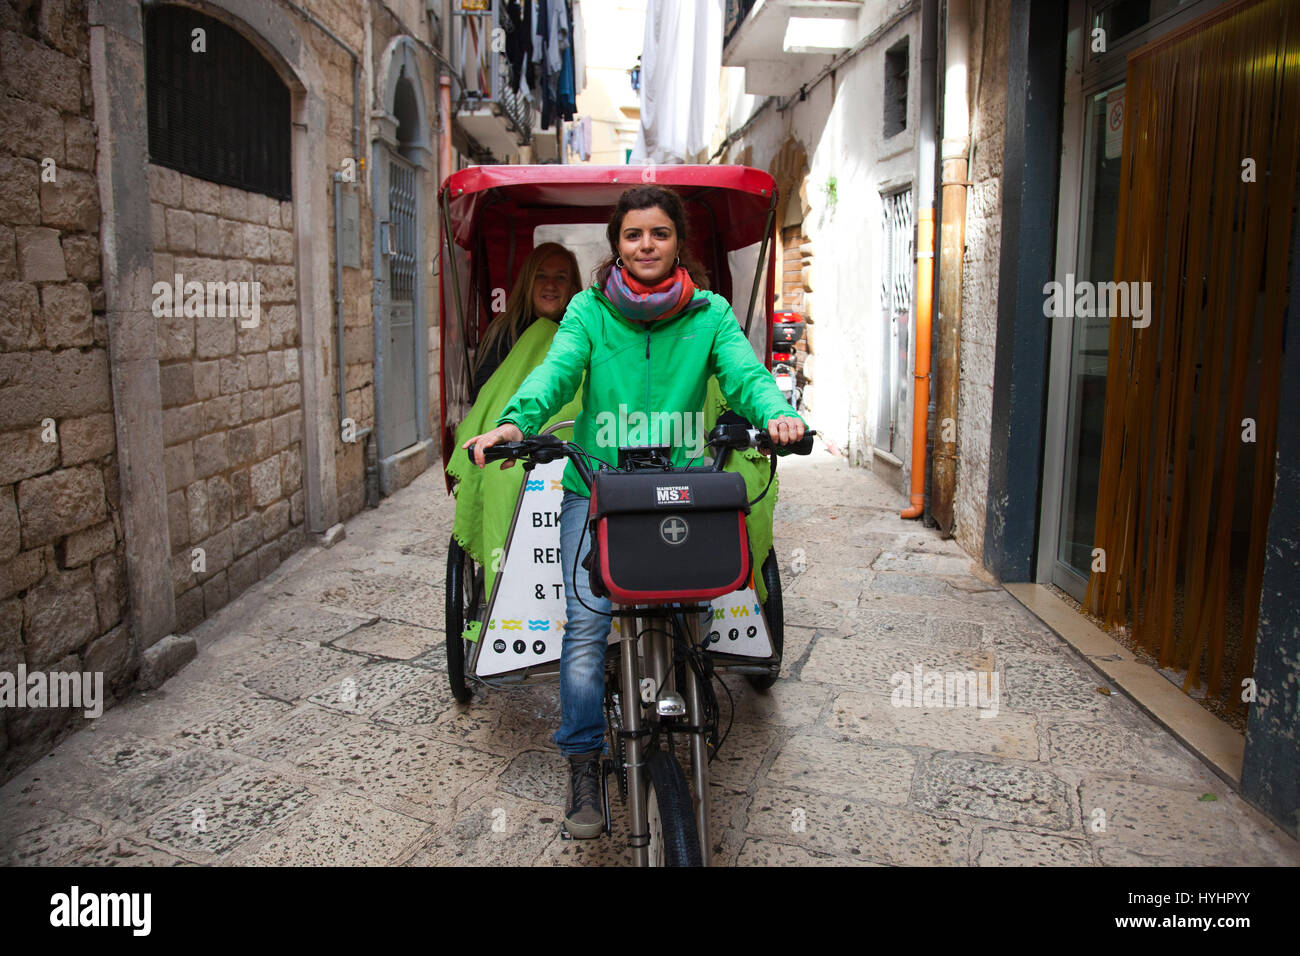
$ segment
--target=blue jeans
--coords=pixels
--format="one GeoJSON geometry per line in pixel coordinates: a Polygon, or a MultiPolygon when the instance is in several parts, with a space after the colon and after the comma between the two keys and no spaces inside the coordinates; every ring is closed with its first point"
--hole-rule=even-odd
{"type": "Polygon", "coordinates": [[[552,739],[566,756],[588,753],[604,749],[605,722],[603,707],[606,648],[611,625],[609,598],[596,598],[590,590],[588,573],[581,565],[591,549],[591,533],[583,536],[590,500],[565,489],[561,517],[561,553],[566,601],[566,623],[562,641],[560,673],[561,726],[552,739]],[[577,578],[575,591],[574,565],[580,539],[583,546],[577,561],[577,578]],[[581,604],[575,595],[580,596],[592,610],[581,604]]]}

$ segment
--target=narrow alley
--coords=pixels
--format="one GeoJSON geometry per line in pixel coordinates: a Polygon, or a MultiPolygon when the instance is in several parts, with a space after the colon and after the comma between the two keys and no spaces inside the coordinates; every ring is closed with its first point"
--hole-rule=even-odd
{"type": "MultiPolygon", "coordinates": [[[[785,460],[776,523],[787,623],[783,677],[767,694],[727,677],[736,706],[734,725],[713,766],[714,865],[1296,865],[1295,844],[1098,675],[997,585],[986,582],[956,544],[897,516],[898,496],[876,477],[818,449],[811,458],[785,460]],[[973,672],[997,675],[985,707],[912,706],[896,675],[973,672]]],[[[587,842],[561,838],[565,767],[550,738],[560,718],[556,683],[509,691],[479,689],[465,708],[454,703],[445,677],[443,582],[453,505],[437,468],[347,524],[347,537],[328,549],[308,548],[194,630],[201,652],[158,691],[132,696],[0,788],[3,864],[270,865],[365,864],[589,865],[627,863],[625,807],[614,797],[614,835],[587,842]]]]}

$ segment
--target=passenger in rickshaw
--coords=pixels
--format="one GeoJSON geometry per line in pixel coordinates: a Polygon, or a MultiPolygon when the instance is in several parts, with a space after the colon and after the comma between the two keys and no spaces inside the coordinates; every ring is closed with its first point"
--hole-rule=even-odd
{"type": "MultiPolygon", "coordinates": [[[[525,260],[503,310],[489,325],[478,348],[474,368],[476,399],[469,413],[457,428],[457,442],[493,427],[509,399],[532,370],[542,363],[570,300],[582,286],[578,261],[572,252],[559,243],[547,242],[538,245],[525,260]]],[[[522,469],[511,471],[474,468],[461,456],[454,456],[446,469],[455,482],[456,507],[453,538],[485,571],[485,594],[491,595],[523,477],[522,469]]],[[[571,393],[571,400],[542,426],[575,418],[581,405],[571,393]]]]}
{"type": "Polygon", "coordinates": [[[579,267],[575,255],[558,242],[544,242],[536,247],[524,261],[517,280],[506,302],[504,311],[490,323],[478,348],[474,371],[474,388],[477,396],[525,332],[540,318],[551,320],[551,326],[544,326],[548,346],[569,302],[582,286],[579,267]]]}
{"type": "MultiPolygon", "coordinates": [[[[754,352],[725,297],[706,291],[707,276],[688,251],[686,215],[676,192],[655,186],[640,186],[622,193],[606,228],[611,256],[597,271],[596,283],[573,298],[543,363],[527,377],[500,414],[497,427],[462,442],[482,469],[485,447],[537,433],[581,386],[582,410],[574,425],[574,441],[601,459],[616,461],[619,438],[599,426],[610,418],[635,413],[716,416],[720,397],[747,420],[767,429],[776,445],[800,441],[805,429],[754,352]]],[[[560,542],[568,614],[561,650],[561,726],[553,738],[570,763],[569,795],[564,824],[574,838],[593,838],[604,828],[600,799],[600,764],[605,728],[602,708],[610,600],[594,597],[584,573],[572,574],[590,549],[590,535],[583,536],[589,493],[571,460],[564,471],[560,542]]],[[[747,521],[755,562],[760,564],[771,547],[771,494],[764,515],[752,514],[747,521]]],[[[745,477],[752,496],[762,489],[768,474],[751,460],[745,477]]],[[[675,465],[689,464],[685,448],[673,448],[675,465]]]]}

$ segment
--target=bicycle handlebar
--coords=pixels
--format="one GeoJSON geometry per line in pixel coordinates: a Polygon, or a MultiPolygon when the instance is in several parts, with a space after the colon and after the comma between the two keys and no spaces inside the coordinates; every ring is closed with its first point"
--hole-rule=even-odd
{"type": "MultiPolygon", "coordinates": [[[[499,443],[483,449],[485,461],[526,459],[534,464],[545,464],[567,456],[572,460],[587,486],[591,487],[594,477],[585,452],[578,446],[564,442],[553,435],[536,435],[527,437],[520,441],[499,443]]],[[[775,445],[767,431],[740,425],[718,425],[711,433],[705,447],[720,447],[720,452],[716,459],[712,471],[722,471],[730,451],[756,448],[765,452],[784,449],[793,454],[809,455],[813,448],[813,437],[817,434],[815,430],[808,429],[801,440],[787,445],[775,445]]],[[[472,463],[472,449],[465,449],[472,463]]]]}

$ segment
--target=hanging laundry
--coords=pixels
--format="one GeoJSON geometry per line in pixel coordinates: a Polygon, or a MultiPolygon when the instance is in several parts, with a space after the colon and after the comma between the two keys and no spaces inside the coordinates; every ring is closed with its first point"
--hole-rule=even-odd
{"type": "Polygon", "coordinates": [[[706,147],[718,112],[718,78],[721,65],[722,33],[724,17],[723,0],[648,0],[643,46],[640,95],[641,124],[630,162],[683,163],[706,147]]]}
{"type": "MultiPolygon", "coordinates": [[[[576,101],[573,54],[573,46],[569,39],[567,25],[559,33],[558,42],[561,63],[558,74],[556,95],[557,111],[564,120],[572,122],[576,109],[576,101]]],[[[552,8],[565,10],[567,19],[567,8],[569,0],[551,0],[552,8]]]]}
{"type": "Polygon", "coordinates": [[[563,55],[569,44],[569,29],[568,0],[547,0],[548,30],[546,52],[548,70],[557,75],[563,70],[563,55]]]}
{"type": "Polygon", "coordinates": [[[506,43],[505,53],[509,68],[511,89],[518,94],[524,77],[525,62],[531,47],[531,39],[528,28],[531,12],[531,0],[508,0],[501,9],[501,25],[505,32],[506,43]]]}
{"type": "Polygon", "coordinates": [[[548,25],[547,8],[547,0],[534,0],[533,9],[531,40],[531,56],[532,62],[540,67],[543,63],[548,25]]]}
{"type": "Polygon", "coordinates": [[[565,137],[566,148],[575,155],[583,162],[589,161],[591,157],[591,139],[592,119],[589,115],[575,118],[574,122],[566,128],[565,137]]]}
{"type": "Polygon", "coordinates": [[[552,30],[552,7],[564,0],[534,0],[533,40],[532,49],[534,59],[537,65],[536,87],[540,90],[541,100],[540,129],[544,131],[550,129],[555,121],[556,111],[556,71],[550,67],[550,51],[554,38],[552,30]]]}
{"type": "Polygon", "coordinates": [[[571,19],[571,28],[572,44],[574,52],[575,94],[581,94],[585,89],[587,84],[586,69],[586,40],[585,27],[582,15],[580,0],[572,0],[571,19]]]}

